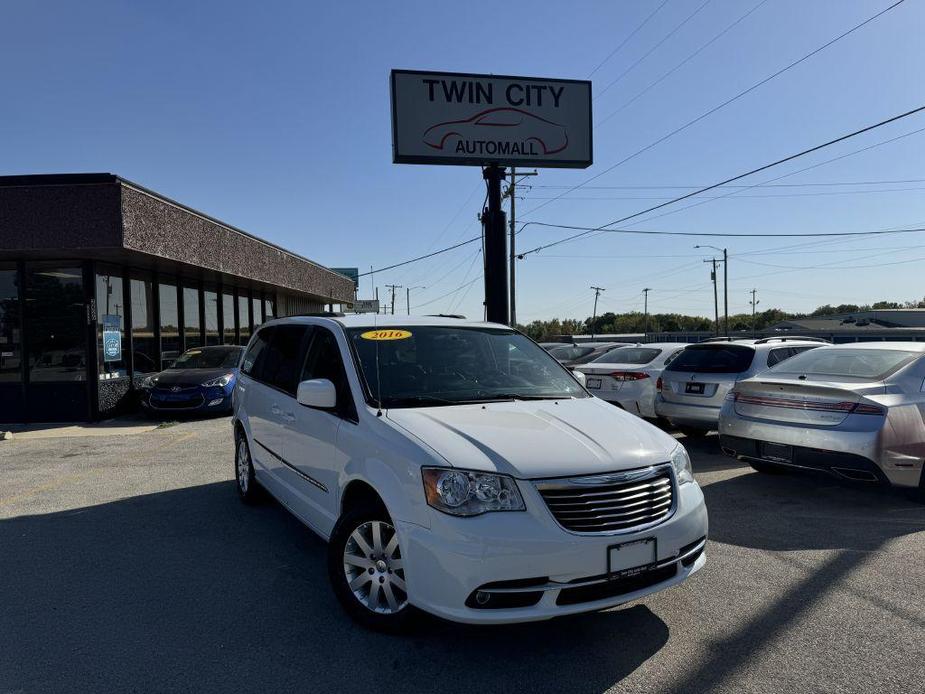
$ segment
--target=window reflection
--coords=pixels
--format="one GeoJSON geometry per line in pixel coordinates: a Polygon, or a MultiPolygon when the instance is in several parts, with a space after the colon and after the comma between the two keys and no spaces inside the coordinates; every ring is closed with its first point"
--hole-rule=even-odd
{"type": "Polygon", "coordinates": [[[249,300],[245,292],[238,297],[238,318],[240,327],[239,334],[239,344],[245,345],[249,342],[250,333],[249,300]]]}
{"type": "Polygon", "coordinates": [[[185,345],[186,349],[203,346],[200,323],[199,304],[199,293],[197,288],[191,287],[183,287],[184,324],[185,330],[185,345]]]}
{"type": "Polygon", "coordinates": [[[14,267],[0,269],[0,382],[21,382],[21,327],[18,273],[14,267]]]}
{"type": "Polygon", "coordinates": [[[230,293],[223,293],[222,297],[223,307],[223,344],[236,344],[235,309],[235,303],[234,296],[230,293]]]}
{"type": "Polygon", "coordinates": [[[25,291],[26,317],[30,329],[28,360],[30,380],[36,382],[86,381],[86,335],[87,307],[84,300],[82,272],[81,267],[66,267],[28,266],[25,291]]]}
{"type": "Polygon", "coordinates": [[[161,331],[161,369],[167,369],[179,355],[180,347],[177,289],[176,285],[168,283],[159,283],[159,296],[161,331]]]}
{"type": "Polygon", "coordinates": [[[205,322],[204,326],[205,330],[206,345],[212,346],[220,344],[220,340],[218,320],[218,296],[216,292],[207,290],[203,294],[205,322]]]}
{"type": "Polygon", "coordinates": [[[155,318],[153,288],[151,279],[140,274],[131,278],[130,285],[130,292],[132,311],[133,366],[135,375],[152,373],[158,371],[155,337],[155,318]]]}

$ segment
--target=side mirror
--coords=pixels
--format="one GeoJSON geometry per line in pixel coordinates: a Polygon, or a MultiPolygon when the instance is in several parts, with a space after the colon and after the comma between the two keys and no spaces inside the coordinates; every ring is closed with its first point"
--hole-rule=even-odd
{"type": "Polygon", "coordinates": [[[334,385],[329,379],[313,379],[300,382],[297,391],[297,401],[302,405],[309,407],[321,409],[332,409],[337,405],[336,390],[334,385]]]}
{"type": "Polygon", "coordinates": [[[586,376],[582,371],[573,370],[572,373],[575,378],[582,387],[586,387],[587,383],[586,376]]]}

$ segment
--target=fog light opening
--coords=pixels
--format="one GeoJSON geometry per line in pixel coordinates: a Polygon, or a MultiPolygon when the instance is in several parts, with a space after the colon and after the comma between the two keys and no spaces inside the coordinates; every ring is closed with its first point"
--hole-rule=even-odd
{"type": "Polygon", "coordinates": [[[217,398],[219,399],[214,399],[209,402],[207,406],[215,406],[222,403],[224,398],[217,398]]]}
{"type": "Polygon", "coordinates": [[[475,597],[477,604],[481,605],[485,605],[489,602],[491,598],[491,594],[483,591],[477,591],[475,597]]]}

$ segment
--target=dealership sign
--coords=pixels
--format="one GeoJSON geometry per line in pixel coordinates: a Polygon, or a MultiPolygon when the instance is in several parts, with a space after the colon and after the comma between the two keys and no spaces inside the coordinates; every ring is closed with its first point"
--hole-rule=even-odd
{"type": "Polygon", "coordinates": [[[363,313],[379,313],[380,307],[380,303],[378,299],[364,299],[354,301],[353,306],[353,311],[358,314],[363,313]]]}
{"type": "Polygon", "coordinates": [[[591,82],[585,81],[393,70],[391,76],[393,159],[395,163],[478,165],[492,164],[584,168],[592,164],[591,82]]]}

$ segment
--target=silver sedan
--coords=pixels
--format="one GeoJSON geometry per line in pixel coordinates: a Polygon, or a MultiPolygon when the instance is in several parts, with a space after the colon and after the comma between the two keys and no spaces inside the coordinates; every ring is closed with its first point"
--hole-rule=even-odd
{"type": "Polygon", "coordinates": [[[727,396],[720,413],[719,429],[721,446],[726,454],[748,462],[758,471],[773,472],[790,467],[819,471],[850,480],[922,489],[925,452],[925,344],[912,342],[886,342],[825,346],[797,355],[760,375],[737,383],[727,396]]]}

